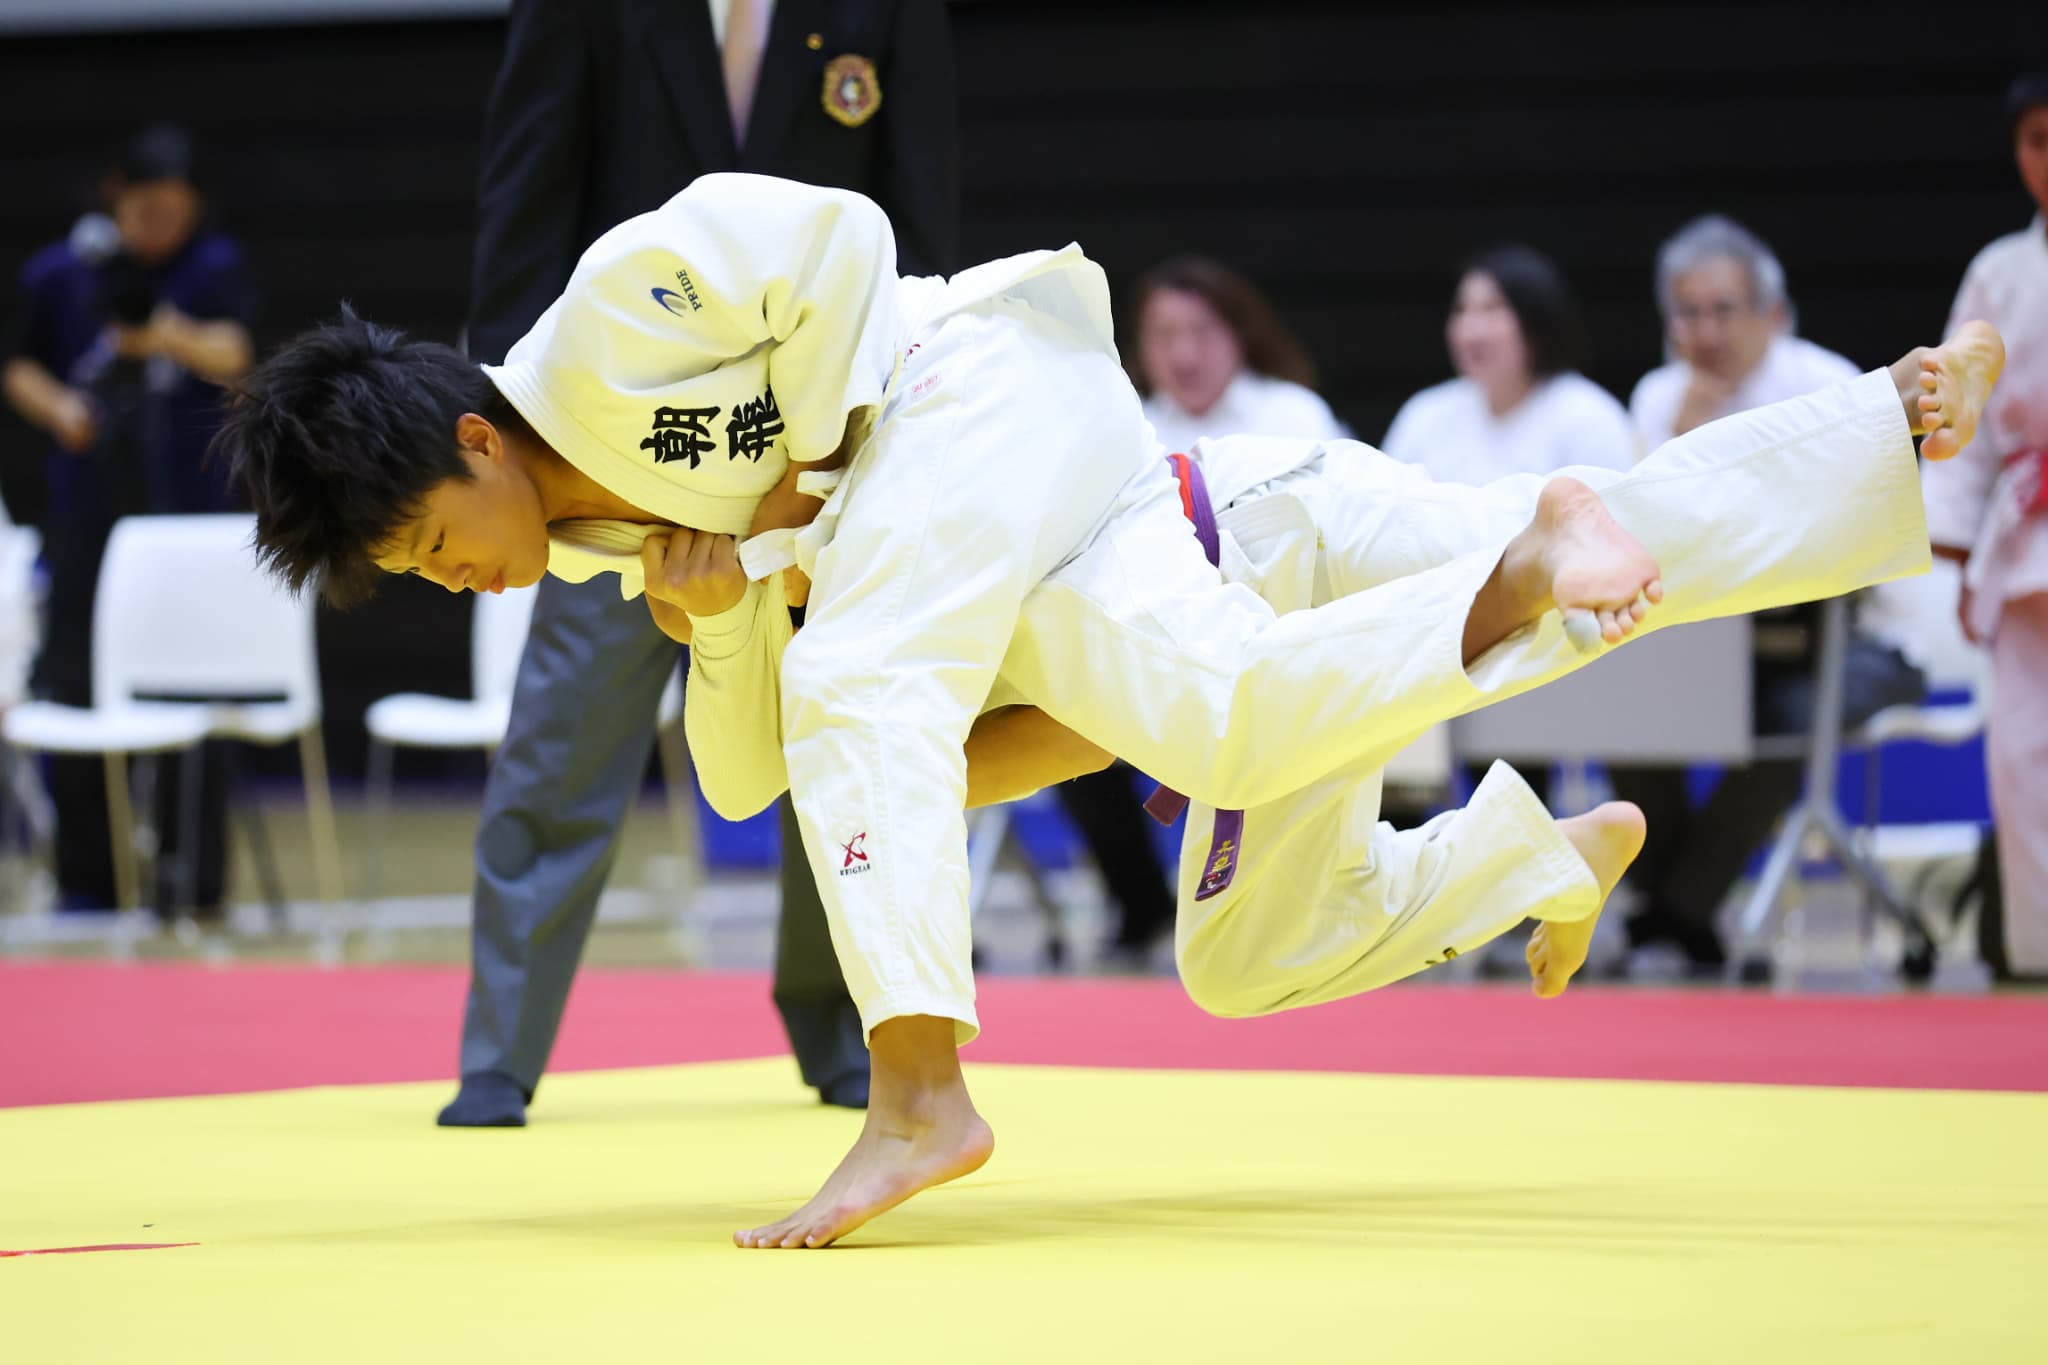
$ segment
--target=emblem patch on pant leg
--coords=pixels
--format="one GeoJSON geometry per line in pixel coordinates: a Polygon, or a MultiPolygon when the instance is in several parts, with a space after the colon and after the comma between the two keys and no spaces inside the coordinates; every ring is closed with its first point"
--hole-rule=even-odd
{"type": "Polygon", "coordinates": [[[1244,815],[1242,811],[1220,811],[1216,812],[1210,852],[1205,870],[1194,897],[1196,901],[1207,900],[1221,893],[1231,885],[1241,858],[1241,845],[1244,815]]]}

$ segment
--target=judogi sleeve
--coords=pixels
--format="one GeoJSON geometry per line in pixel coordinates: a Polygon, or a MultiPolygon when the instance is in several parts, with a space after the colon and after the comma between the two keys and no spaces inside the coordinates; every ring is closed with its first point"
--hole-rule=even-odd
{"type": "Polygon", "coordinates": [[[691,617],[690,669],[685,695],[685,735],[706,800],[719,815],[730,820],[744,819],[764,809],[789,788],[781,735],[780,663],[793,633],[779,578],[749,584],[739,604],[712,617],[691,617]]]}

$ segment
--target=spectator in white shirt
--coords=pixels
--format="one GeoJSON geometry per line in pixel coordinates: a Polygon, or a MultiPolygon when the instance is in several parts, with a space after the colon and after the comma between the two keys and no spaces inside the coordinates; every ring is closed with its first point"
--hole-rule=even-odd
{"type": "Polygon", "coordinates": [[[1382,445],[1388,455],[1424,466],[1436,480],[1478,484],[1514,473],[1549,473],[1572,464],[1627,469],[1640,453],[1625,409],[1610,393],[1579,373],[1583,336],[1577,303],[1560,271],[1546,255],[1526,246],[1510,245],[1481,254],[1462,269],[1446,329],[1448,349],[1457,377],[1414,394],[1400,409],[1382,445]]]}
{"type": "Polygon", "coordinates": [[[1709,215],[1690,222],[1659,249],[1655,282],[1673,361],[1642,377],[1628,405],[1645,451],[1712,420],[1850,381],[1861,372],[1851,361],[1793,335],[1784,271],[1774,253],[1755,235],[1725,216],[1709,215]]]}
{"type": "MultiPolygon", "coordinates": [[[[1853,362],[1790,334],[1792,317],[1782,265],[1761,239],[1725,217],[1707,216],[1689,223],[1659,249],[1655,284],[1674,360],[1640,380],[1629,406],[1645,450],[1714,419],[1853,380],[1861,372],[1853,362]]],[[[1798,796],[1804,767],[1795,760],[1763,760],[1727,770],[1703,805],[1692,806],[1683,767],[1609,765],[1615,795],[1644,807],[1650,836],[1628,879],[1642,894],[1642,908],[1626,923],[1632,948],[1668,942],[1684,954],[1689,970],[1716,974],[1726,962],[1715,916],[1750,858],[1798,796]]],[[[1803,733],[1813,724],[1818,608],[1803,605],[1752,617],[1754,714],[1759,735],[1803,733]]],[[[1843,723],[1857,726],[1886,706],[1922,700],[1926,677],[1896,639],[1866,628],[1852,632],[1844,670],[1843,723]]]]}
{"type": "Polygon", "coordinates": [[[1133,377],[1159,441],[1170,451],[1188,451],[1200,437],[1251,434],[1335,438],[1347,434],[1315,389],[1316,371],[1306,351],[1255,287],[1228,267],[1207,257],[1183,256],[1167,260],[1141,277],[1133,293],[1130,314],[1138,323],[1137,365],[1133,377]]]}
{"type": "MultiPolygon", "coordinates": [[[[1578,304],[1560,270],[1547,256],[1527,246],[1508,245],[1480,254],[1462,268],[1444,334],[1455,378],[1413,394],[1400,408],[1381,446],[1389,456],[1423,466],[1436,480],[1480,484],[1514,473],[1546,474],[1573,464],[1627,469],[1637,457],[1636,439],[1625,409],[1611,394],[1578,372],[1584,345],[1578,304]]],[[[1539,799],[1549,800],[1548,768],[1524,773],[1539,799]]],[[[1466,765],[1467,777],[1475,786],[1489,766],[1484,761],[1466,765]]]]}

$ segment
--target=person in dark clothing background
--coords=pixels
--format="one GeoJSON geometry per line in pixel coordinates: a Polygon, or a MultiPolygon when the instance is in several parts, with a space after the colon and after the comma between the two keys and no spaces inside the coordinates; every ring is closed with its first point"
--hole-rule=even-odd
{"type": "MultiPolygon", "coordinates": [[[[959,212],[957,117],[950,32],[941,0],[516,0],[486,122],[479,185],[480,209],[469,341],[475,359],[498,363],[564,286],[580,252],[608,227],[659,206],[701,174],[738,169],[858,191],[876,199],[895,225],[901,274],[945,273],[955,265],[959,212]]],[[[462,1042],[460,1093],[439,1115],[443,1126],[521,1125],[550,1053],[625,813],[647,767],[659,697],[679,654],[638,601],[622,601],[615,583],[603,577],[581,584],[544,579],[520,670],[510,731],[491,768],[476,849],[472,974],[462,1042]]],[[[774,994],[803,1076],[828,1103],[864,1107],[869,1067],[862,1030],[831,945],[822,908],[786,798],[781,807],[785,851],[774,994]]]]}
{"type": "MultiPolygon", "coordinates": [[[[208,227],[191,137],[182,129],[162,124],[139,133],[103,183],[107,211],[83,218],[68,237],[34,254],[21,274],[22,312],[14,324],[4,374],[4,392],[16,412],[51,435],[44,556],[49,570],[48,629],[32,685],[39,696],[74,705],[91,704],[93,604],[100,560],[115,520],[130,515],[220,512],[233,505],[224,474],[204,458],[218,419],[220,391],[252,364],[255,297],[237,244],[208,227]]],[[[96,759],[51,759],[50,784],[57,812],[57,871],[60,906],[79,910],[114,904],[102,764],[96,759]]],[[[200,914],[218,914],[225,895],[225,763],[220,744],[203,749],[196,895],[200,914]]],[[[186,852],[174,800],[182,785],[178,758],[158,773],[159,910],[167,910],[186,852]]]]}

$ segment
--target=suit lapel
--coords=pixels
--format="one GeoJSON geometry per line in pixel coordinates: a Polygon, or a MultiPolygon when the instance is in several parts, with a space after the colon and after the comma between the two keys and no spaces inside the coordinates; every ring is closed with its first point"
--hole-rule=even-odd
{"type": "Polygon", "coordinates": [[[825,0],[776,0],[749,125],[749,135],[740,157],[741,168],[773,173],[792,122],[820,96],[817,74],[825,54],[810,52],[805,41],[810,34],[825,32],[827,14],[825,0]]]}
{"type": "MultiPolygon", "coordinates": [[[[702,0],[636,0],[647,59],[656,65],[661,83],[703,172],[734,168],[737,158],[730,113],[725,94],[721,58],[712,29],[708,5],[702,0]]],[[[777,4],[778,20],[784,4],[777,4]]]]}

